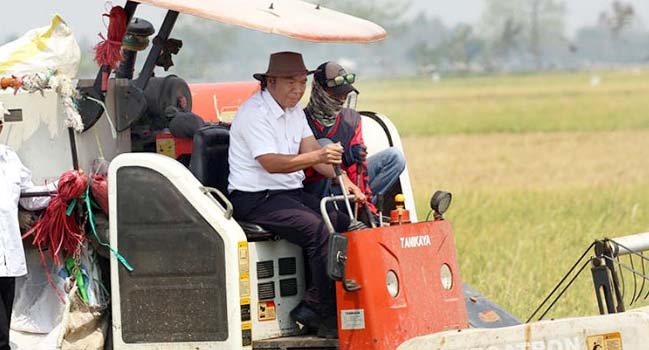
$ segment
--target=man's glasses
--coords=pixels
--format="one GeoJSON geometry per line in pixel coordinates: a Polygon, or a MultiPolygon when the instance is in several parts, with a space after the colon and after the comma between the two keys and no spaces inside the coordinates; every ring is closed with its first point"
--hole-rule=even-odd
{"type": "Polygon", "coordinates": [[[330,87],[334,87],[338,86],[343,85],[346,83],[353,84],[355,81],[355,74],[353,73],[348,73],[346,74],[337,76],[331,79],[327,79],[327,86],[330,87]]]}

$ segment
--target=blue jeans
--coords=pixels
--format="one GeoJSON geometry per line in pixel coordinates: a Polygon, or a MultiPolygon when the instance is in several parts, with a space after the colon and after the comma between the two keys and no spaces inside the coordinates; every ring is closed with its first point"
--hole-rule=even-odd
{"type": "MultiPolygon", "coordinates": [[[[405,168],[405,158],[401,151],[393,147],[390,147],[367,158],[368,168],[369,184],[374,196],[372,202],[376,204],[378,193],[385,193],[397,180],[405,168]]],[[[339,185],[332,186],[331,179],[324,178],[313,183],[305,184],[305,191],[309,192],[321,198],[332,194],[337,195],[343,194],[339,185]]]]}
{"type": "Polygon", "coordinates": [[[404,170],[406,165],[404,155],[398,148],[390,147],[367,158],[368,164],[369,185],[374,195],[372,202],[376,204],[379,193],[385,193],[398,179],[400,175],[404,170]]]}

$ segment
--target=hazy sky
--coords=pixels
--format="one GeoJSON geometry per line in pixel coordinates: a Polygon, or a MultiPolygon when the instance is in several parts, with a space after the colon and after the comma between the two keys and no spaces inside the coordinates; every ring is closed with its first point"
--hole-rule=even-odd
{"type": "MultiPolygon", "coordinates": [[[[101,14],[108,11],[104,9],[110,6],[104,1],[100,0],[21,0],[10,2],[11,14],[3,16],[3,28],[0,40],[11,34],[20,34],[32,28],[48,25],[53,14],[59,13],[70,26],[79,38],[83,37],[87,38],[93,42],[97,41],[97,33],[106,31],[103,23],[101,14]]],[[[442,18],[448,24],[455,24],[459,22],[475,22],[479,19],[483,6],[483,0],[411,0],[413,11],[422,10],[442,18]]],[[[568,10],[567,27],[569,34],[573,34],[574,30],[581,26],[594,23],[602,10],[609,9],[613,0],[566,0],[568,10]]],[[[151,20],[156,28],[160,25],[164,13],[156,8],[141,5],[138,9],[137,15],[151,20]]],[[[649,0],[624,0],[633,5],[645,25],[649,24],[649,0]]],[[[114,1],[118,5],[123,5],[126,1],[114,1]]]]}

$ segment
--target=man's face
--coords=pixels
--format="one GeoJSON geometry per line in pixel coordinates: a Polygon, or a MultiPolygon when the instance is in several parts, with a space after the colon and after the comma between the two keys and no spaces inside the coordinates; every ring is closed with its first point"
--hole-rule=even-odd
{"type": "Polygon", "coordinates": [[[306,74],[303,74],[290,77],[268,77],[268,90],[281,107],[284,109],[295,107],[304,94],[306,89],[307,78],[306,74]]]}

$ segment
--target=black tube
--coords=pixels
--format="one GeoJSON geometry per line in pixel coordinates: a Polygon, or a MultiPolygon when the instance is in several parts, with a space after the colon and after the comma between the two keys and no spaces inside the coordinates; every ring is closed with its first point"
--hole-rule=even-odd
{"type": "Polygon", "coordinates": [[[77,151],[76,140],[73,128],[69,127],[68,130],[71,152],[72,157],[73,167],[75,170],[79,170],[79,166],[78,155],[77,151]]]}
{"type": "Polygon", "coordinates": [[[149,53],[142,69],[136,81],[135,85],[139,88],[143,90],[145,89],[150,77],[151,77],[155,68],[157,60],[162,50],[162,47],[169,37],[179,13],[176,11],[169,10],[166,15],[158,34],[153,41],[153,45],[149,53]]]}
{"type": "Polygon", "coordinates": [[[123,59],[120,64],[116,73],[116,77],[119,78],[132,79],[133,77],[134,69],[136,60],[137,52],[130,50],[122,50],[123,59]]]}
{"type": "Polygon", "coordinates": [[[44,197],[49,197],[52,195],[57,194],[56,190],[51,192],[47,191],[42,191],[40,192],[34,192],[22,193],[20,194],[20,198],[25,198],[44,197]]]}

